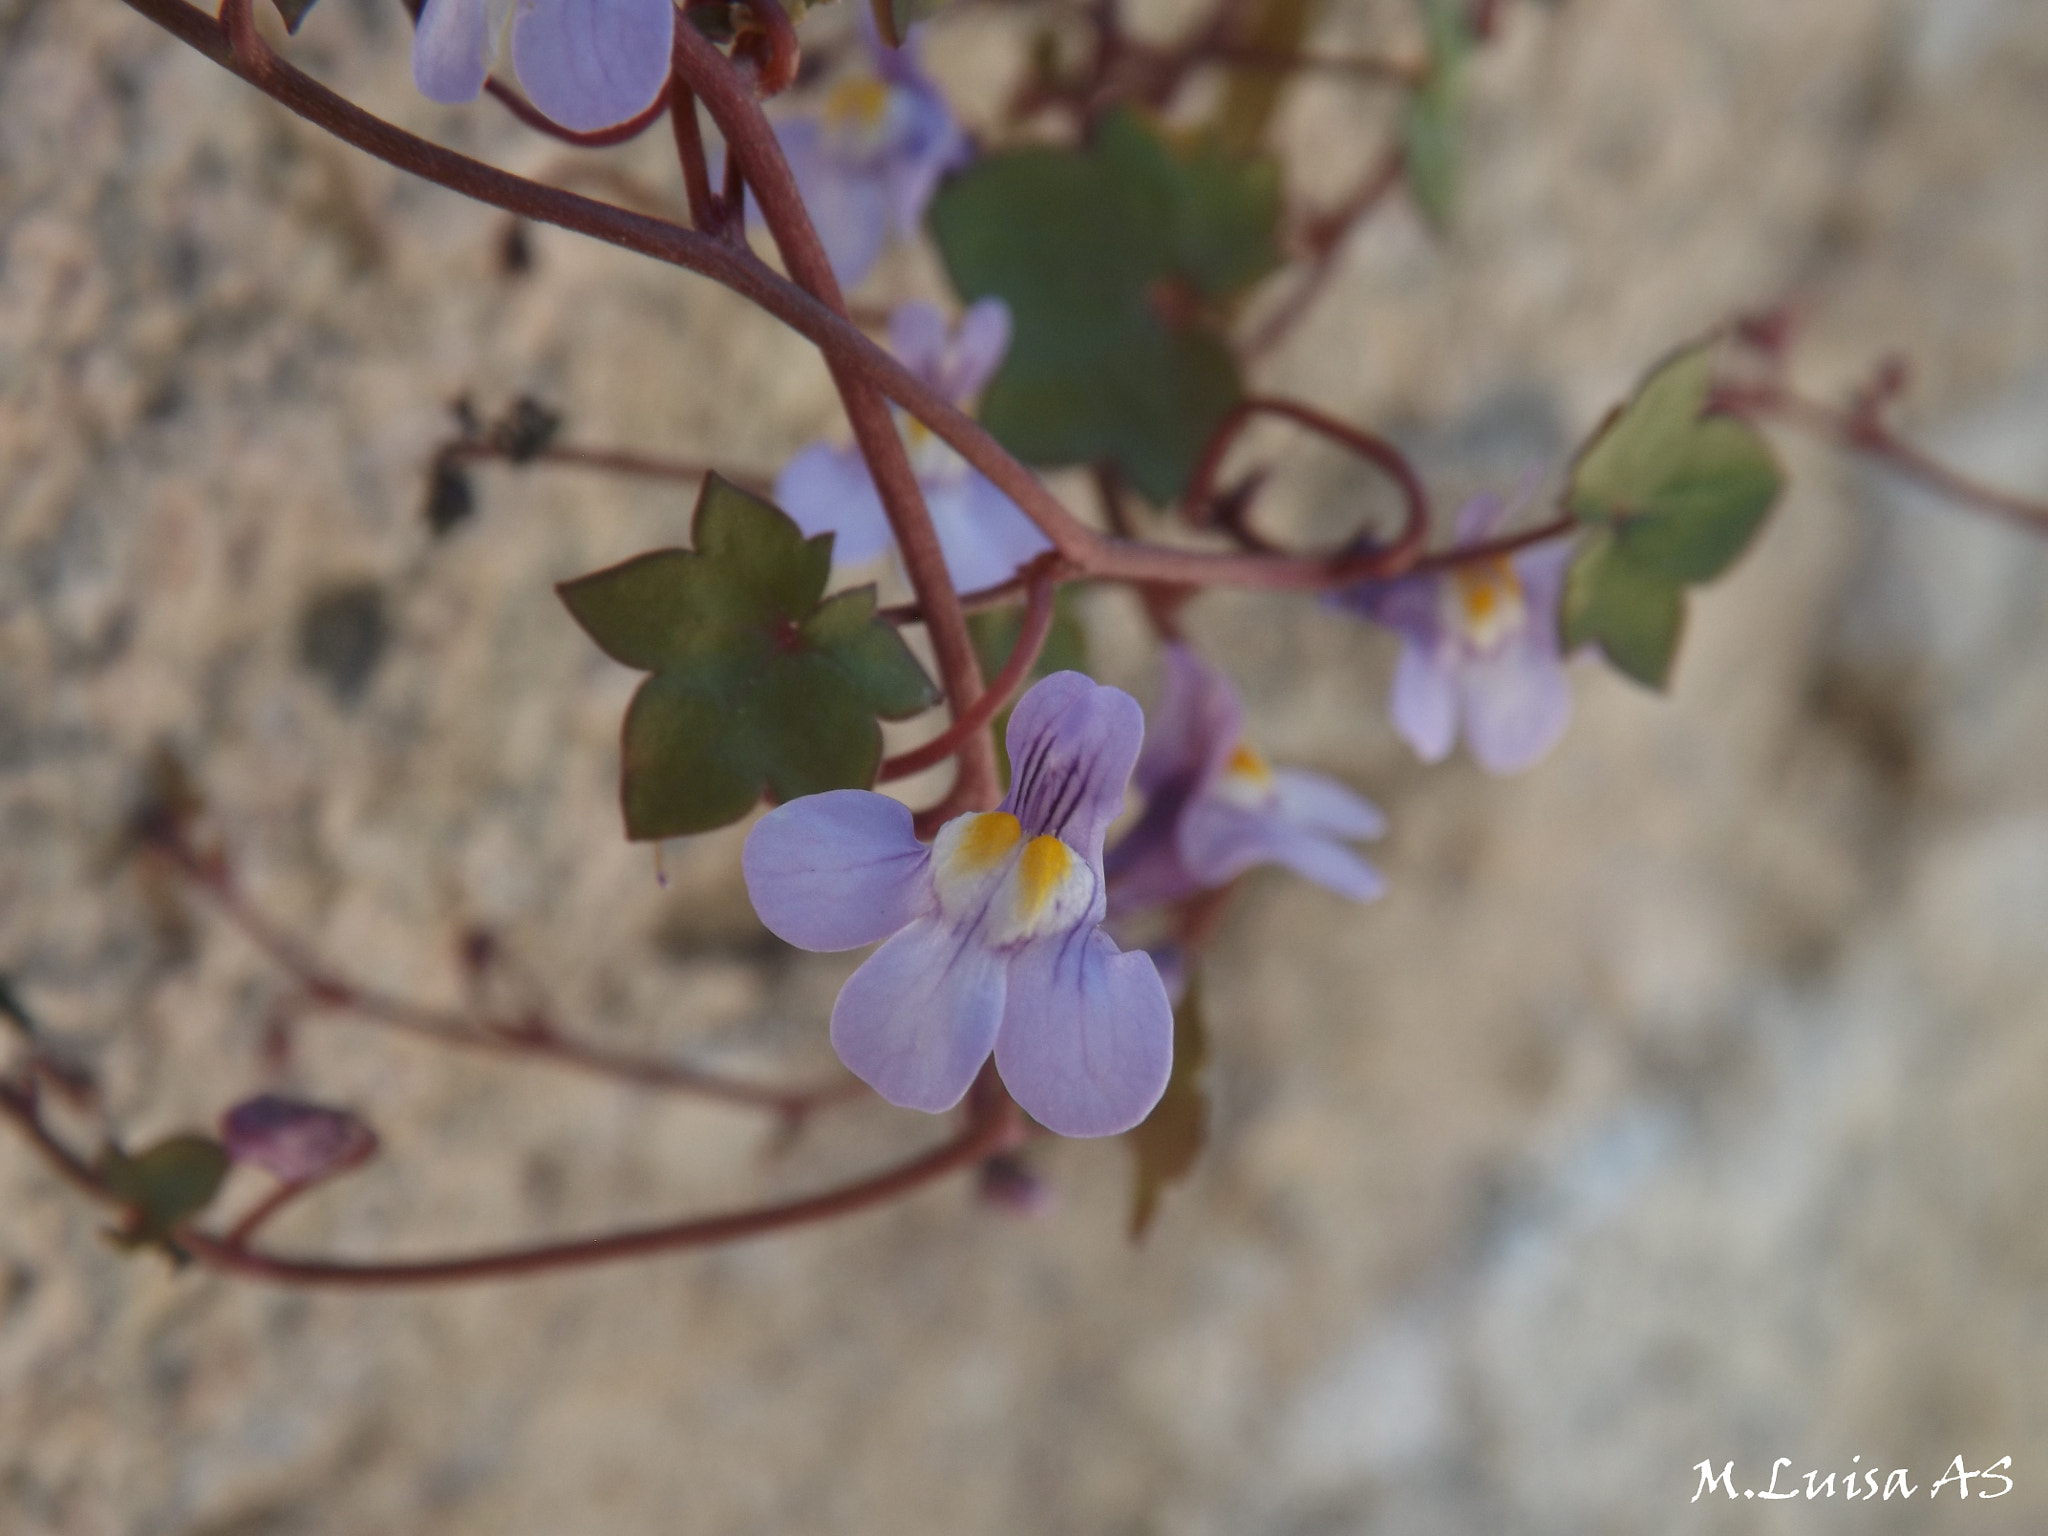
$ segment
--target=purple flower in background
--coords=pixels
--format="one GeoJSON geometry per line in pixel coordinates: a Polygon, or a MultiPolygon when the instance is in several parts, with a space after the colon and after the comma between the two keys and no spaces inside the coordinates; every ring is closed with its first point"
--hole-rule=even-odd
{"type": "Polygon", "coordinates": [[[893,1104],[937,1113],[960,1101],[992,1051],[1003,1080],[1018,1103],[1048,1129],[1067,1136],[1101,1136],[1123,1131],[1143,1120],[1165,1089],[1172,1060],[1173,1016],[1157,971],[1143,952],[1122,952],[1098,927],[1105,913],[1102,849],[1105,830],[1119,812],[1144,730],[1143,714],[1128,694],[1064,671],[1038,682],[1016,706],[1006,736],[1015,777],[999,810],[955,817],[928,847],[916,841],[908,808],[872,791],[842,790],[801,798],[769,812],[747,837],[742,862],[754,907],[771,930],[799,948],[834,952],[886,940],[845,983],[832,1012],[832,1043],[846,1066],[893,1104]]]}
{"type": "MultiPolygon", "coordinates": [[[[1007,580],[1020,566],[1052,547],[1047,538],[1006,495],[921,424],[902,417],[913,465],[955,586],[968,592],[1007,580]]],[[[852,565],[872,559],[893,547],[894,538],[876,488],[858,448],[817,442],[799,453],[778,476],[773,499],[810,535],[833,531],[835,563],[852,565]]],[[[1010,315],[1000,299],[985,299],[969,307],[952,339],[940,311],[920,302],[898,306],[891,318],[891,350],[912,371],[955,404],[968,405],[999,366],[1010,342],[1010,315]]]]}
{"type": "MultiPolygon", "coordinates": [[[[1507,774],[1531,767],[1555,745],[1569,720],[1572,701],[1558,634],[1558,603],[1572,550],[1561,540],[1505,556],[1460,565],[1445,571],[1361,586],[1339,596],[1337,601],[1396,631],[1404,640],[1391,692],[1390,712],[1395,728],[1426,762],[1439,762],[1449,755],[1461,726],[1474,758],[1490,773],[1507,774]]],[[[1459,514],[1456,532],[1461,545],[1492,536],[1508,514],[1506,503],[1491,495],[1473,499],[1459,514]]]]}
{"type": "Polygon", "coordinates": [[[1154,712],[1134,777],[1147,802],[1141,819],[1110,853],[1107,867],[1112,908],[1119,914],[1173,901],[1221,886],[1255,864],[1276,863],[1353,900],[1371,899],[1384,889],[1380,874],[1343,844],[1345,840],[1378,837],[1386,826],[1376,807],[1332,779],[1304,771],[1272,768],[1244,738],[1242,705],[1229,680],[1183,645],[1167,648],[1165,693],[1154,712]]]}
{"type": "Polygon", "coordinates": [[[323,1179],[367,1160],[377,1150],[378,1140],[371,1128],[349,1112],[266,1094],[237,1104],[224,1114],[221,1124],[222,1142],[232,1160],[261,1168],[286,1185],[302,1185],[323,1179]]]}
{"type": "Polygon", "coordinates": [[[972,148],[942,94],[921,68],[915,38],[892,50],[879,40],[868,6],[857,6],[865,54],[862,65],[840,75],[827,89],[817,114],[780,118],[774,129],[840,284],[854,287],[872,268],[892,233],[904,238],[916,233],[941,176],[970,159],[972,148]]]}
{"type": "Polygon", "coordinates": [[[522,89],[541,112],[564,128],[584,133],[624,122],[652,104],[669,77],[675,12],[673,0],[427,0],[418,20],[411,53],[417,89],[432,100],[453,105],[473,100],[482,89],[510,16],[512,61],[522,89]]]}

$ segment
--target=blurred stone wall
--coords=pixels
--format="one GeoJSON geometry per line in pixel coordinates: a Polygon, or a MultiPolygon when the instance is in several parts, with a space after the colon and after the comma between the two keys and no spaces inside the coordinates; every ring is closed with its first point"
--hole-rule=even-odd
{"type": "MultiPolygon", "coordinates": [[[[1250,881],[1211,969],[1216,1136],[1142,1249],[1124,1240],[1127,1157],[1115,1144],[1045,1148],[1058,1208],[1029,1222],[978,1209],[958,1182],[879,1214],[733,1249],[515,1285],[383,1297],[285,1293],[125,1260],[25,1149],[0,1137],[0,1531],[30,1536],[897,1531],[1152,1533],[2037,1532],[2048,1514],[2048,552],[1791,442],[1792,491],[1757,551],[1702,599],[1668,701],[1581,665],[1575,729],[1545,766],[1512,782],[1414,764],[1383,723],[1391,644],[1309,604],[1219,595],[1197,611],[1198,636],[1237,675],[1271,755],[1343,774],[1388,810],[1387,899],[1361,911],[1279,876],[1250,881]],[[1703,1458],[1761,1482],[1775,1456],[1792,1469],[1911,1468],[1913,1501],[1689,1504],[1703,1458]],[[2015,1461],[2007,1499],[1931,1508],[1925,1486],[1954,1458],[2015,1461]]],[[[458,932],[490,924],[566,1015],[598,1036],[763,1073],[825,1069],[824,1015],[847,962],[768,944],[743,902],[735,831],[672,849],[665,893],[614,820],[615,725],[634,678],[600,658],[559,610],[550,583],[684,534],[687,494],[563,473],[480,472],[480,515],[438,546],[419,522],[423,465],[456,394],[560,403],[576,436],[767,471],[836,415],[805,346],[703,282],[543,229],[508,273],[504,221],[335,146],[108,0],[0,2],[0,967],[104,1068],[116,1119],[137,1139],[209,1119],[232,1097],[271,1085],[362,1107],[385,1134],[385,1158],[276,1228],[291,1247],[399,1253],[597,1227],[816,1185],[922,1144],[930,1124],[874,1106],[840,1111],[779,1157],[756,1118],[319,1024],[280,1068],[259,1049],[281,979],[215,919],[166,901],[111,854],[150,751],[167,742],[201,779],[260,900],[379,986],[452,1000],[458,932]]],[[[1565,452],[1654,356],[1733,311],[1795,293],[1811,320],[1803,376],[1828,393],[1895,348],[1915,361],[1914,428],[1978,473],[2048,494],[2048,8],[2029,0],[1572,0],[1511,8],[1504,42],[1477,65],[1469,186],[1447,244],[1396,208],[1349,248],[1329,296],[1265,380],[1408,436],[1448,493],[1565,452]]],[[[435,110],[411,96],[397,5],[325,0],[290,51],[367,106],[524,171],[565,175],[566,162],[491,110],[435,110]]],[[[1384,103],[1318,85],[1284,119],[1303,196],[1340,188],[1385,128],[1384,103]]],[[[1311,537],[1376,506],[1367,480],[1307,452],[1279,490],[1277,525],[1311,537]]],[[[1021,30],[992,9],[964,12],[934,49],[961,101],[988,103],[1021,30]]],[[[1157,660],[1114,595],[1088,608],[1105,674],[1150,696],[1157,660]]],[[[658,142],[586,160],[675,199],[658,142]]],[[[1372,42],[1400,7],[1345,0],[1331,44],[1372,42]]],[[[929,289],[931,268],[909,253],[876,280],[877,300],[929,289]]]]}

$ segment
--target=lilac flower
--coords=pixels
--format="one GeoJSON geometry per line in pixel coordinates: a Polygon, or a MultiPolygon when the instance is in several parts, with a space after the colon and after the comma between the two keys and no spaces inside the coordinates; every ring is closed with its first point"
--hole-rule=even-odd
{"type": "Polygon", "coordinates": [[[881,43],[867,5],[858,6],[865,55],[861,65],[839,76],[827,90],[818,114],[781,118],[775,131],[840,284],[852,288],[871,270],[892,232],[902,238],[914,235],[941,176],[970,159],[971,146],[942,94],[922,69],[914,38],[895,50],[881,43]]]}
{"type": "Polygon", "coordinates": [[[412,58],[415,85],[429,99],[454,105],[473,100],[482,89],[510,16],[512,61],[521,86],[538,110],[564,128],[585,133],[624,122],[652,104],[669,77],[675,11],[673,0],[515,0],[455,0],[426,0],[414,35],[412,58]]]}
{"type": "MultiPolygon", "coordinates": [[[[1490,773],[1507,774],[1531,767],[1553,747],[1568,723],[1572,702],[1558,636],[1557,611],[1571,549],[1561,541],[1444,571],[1362,586],[1340,596],[1337,601],[1395,630],[1404,640],[1391,691],[1390,712],[1395,728],[1427,763],[1447,758],[1461,725],[1474,758],[1490,773]]],[[[1462,545],[1494,534],[1509,510],[1498,497],[1477,497],[1459,513],[1456,536],[1462,545]]]]}
{"type": "Polygon", "coordinates": [[[1139,821],[1108,856],[1111,908],[1118,914],[1177,900],[1223,885],[1253,865],[1274,862],[1355,901],[1373,898],[1384,889],[1380,875],[1342,841],[1378,837],[1386,828],[1378,809],[1337,782],[1321,775],[1271,767],[1244,738],[1242,706],[1228,678],[1182,645],[1168,647],[1165,689],[1136,767],[1136,780],[1147,804],[1139,821]]]}
{"type": "Polygon", "coordinates": [[[1015,1100],[1047,1128],[1067,1136],[1107,1136],[1138,1124],[1161,1096],[1169,1076],[1174,1021],[1159,975],[1145,953],[1123,953],[1099,928],[1105,909],[1102,851],[1105,830],[1118,813],[1143,734],[1143,715],[1129,695],[1066,671],[1038,682],[1016,706],[1006,735],[1015,778],[999,810],[955,817],[928,847],[915,840],[908,808],[874,792],[846,789],[798,799],[769,812],[748,835],[742,859],[755,909],[774,933],[801,948],[830,952],[886,940],[847,981],[834,1006],[830,1034],[842,1062],[892,1104],[938,1113],[959,1102],[990,1054],[1015,1100]]]}
{"type": "MultiPolygon", "coordinates": [[[[1053,546],[1008,497],[919,422],[906,417],[903,422],[913,465],[954,583],[964,592],[992,586],[1009,578],[1017,568],[1053,546]]],[[[784,469],[775,486],[774,499],[808,534],[835,532],[834,561],[851,566],[873,558],[893,547],[893,534],[866,463],[856,447],[817,443],[801,451],[784,469]]],[[[901,305],[892,314],[890,347],[907,367],[952,401],[966,406],[980,391],[1006,354],[1010,335],[1009,308],[999,299],[985,299],[969,307],[952,339],[938,310],[921,302],[901,305]]]]}

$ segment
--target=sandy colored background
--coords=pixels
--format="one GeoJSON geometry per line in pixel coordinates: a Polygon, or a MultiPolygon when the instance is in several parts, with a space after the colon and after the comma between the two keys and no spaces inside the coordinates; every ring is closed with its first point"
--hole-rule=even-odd
{"type": "MultiPolygon", "coordinates": [[[[1414,764],[1383,723],[1390,642],[1308,604],[1218,597],[1196,627],[1245,687],[1270,754],[1342,774],[1389,811],[1388,898],[1362,911],[1277,875],[1253,879],[1212,967],[1216,1138],[1142,1250],[1124,1241],[1124,1150],[1073,1143],[1040,1158],[1060,1204],[1030,1223],[978,1209],[958,1182],[879,1215],[725,1251],[531,1283],[387,1298],[282,1293],[125,1261],[25,1150],[0,1138],[0,1530],[12,1536],[565,1536],[569,1533],[1499,1533],[2040,1531],[2048,1501],[2048,551],[1791,443],[1792,492],[1759,549],[1702,601],[1668,702],[1581,665],[1575,729],[1544,767],[1512,783],[1414,764]],[[1794,1468],[1910,1467],[1910,1504],[1688,1505],[1703,1457],[1761,1476],[1776,1455],[1794,1468]],[[1924,1487],[1953,1458],[2014,1460],[2012,1496],[1933,1511],[1924,1487]]],[[[260,899],[381,986],[452,999],[459,928],[494,924],[571,1018],[598,1035],[763,1072],[828,1067],[823,1021],[848,960],[792,955],[760,935],[737,880],[737,830],[673,850],[665,894],[614,819],[615,723],[634,682],[573,629],[550,583],[683,535],[687,495],[563,474],[480,473],[481,516],[436,547],[418,521],[423,463],[459,391],[493,409],[527,391],[565,407],[575,436],[767,470],[836,416],[804,345],[701,281],[543,230],[525,277],[500,270],[501,219],[334,146],[109,0],[0,0],[0,968],[103,1065],[120,1124],[146,1139],[268,1085],[357,1105],[384,1131],[389,1156],[276,1230],[293,1247],[396,1253],[598,1227],[814,1185],[920,1144],[931,1125],[875,1106],[843,1112],[776,1161],[756,1119],[317,1025],[279,1077],[257,1051],[279,976],[210,917],[173,922],[107,854],[152,745],[170,742],[201,776],[260,899]],[[376,589],[389,639],[353,692],[300,659],[305,612],[338,583],[376,589]]],[[[1972,469],[2048,494],[2048,8],[2029,0],[1574,0],[1512,9],[1505,41],[1476,68],[1470,187],[1448,246],[1396,209],[1349,250],[1330,298],[1264,380],[1408,435],[1448,495],[1566,451],[1653,356],[1733,310],[1797,290],[1811,306],[1804,377],[1834,391],[1890,348],[1916,360],[1912,424],[1972,469]]],[[[554,174],[555,156],[492,109],[434,110],[410,94],[403,14],[387,0],[325,0],[291,53],[374,109],[517,168],[554,174]]],[[[1381,107],[1317,90],[1287,117],[1304,195],[1339,187],[1379,141],[1381,107]]],[[[1008,23],[963,19],[935,50],[960,101],[989,101],[1008,23]]],[[[1368,483],[1309,455],[1289,494],[1304,533],[1355,517],[1368,483]]],[[[1156,660],[1114,597],[1089,609],[1106,675],[1150,696],[1156,660]]],[[[1349,0],[1328,38],[1364,44],[1392,6],[1349,0]]],[[[673,195],[657,142],[603,159],[673,195]]],[[[877,300],[920,290],[930,273],[909,255],[875,281],[877,300]]]]}

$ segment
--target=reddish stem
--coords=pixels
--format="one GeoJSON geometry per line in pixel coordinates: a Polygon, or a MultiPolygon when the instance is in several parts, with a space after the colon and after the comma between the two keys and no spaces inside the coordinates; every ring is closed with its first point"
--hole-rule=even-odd
{"type": "Polygon", "coordinates": [[[1213,431],[1184,500],[1192,517],[1199,518],[1207,509],[1225,456],[1239,433],[1259,413],[1286,418],[1368,460],[1395,482],[1403,497],[1406,511],[1401,531],[1390,544],[1348,557],[1353,579],[1383,579],[1402,575],[1420,556],[1429,530],[1430,510],[1427,492],[1406,457],[1390,441],[1301,403],[1277,397],[1248,397],[1238,402],[1213,431]]]}
{"type": "MultiPolygon", "coordinates": [[[[2048,505],[1965,477],[1899,437],[1878,415],[1874,404],[1845,411],[1799,395],[1781,385],[1767,384],[1718,390],[1713,401],[1718,408],[1747,417],[1772,417],[1813,434],[1836,446],[1869,457],[1965,507],[2001,519],[2036,534],[2048,534],[2048,505]]],[[[1869,397],[1880,401],[1882,393],[1869,397]]]]}
{"type": "Polygon", "coordinates": [[[1258,358],[1276,348],[1305,316],[1328,285],[1346,240],[1401,182],[1405,173],[1406,157],[1402,146],[1396,145],[1387,150],[1362,179],[1353,193],[1330,211],[1307,222],[1300,240],[1311,264],[1279,307],[1273,310],[1245,342],[1242,350],[1248,358],[1258,358]]]}
{"type": "Polygon", "coordinates": [[[551,121],[520,93],[493,76],[485,81],[485,90],[508,108],[523,124],[563,142],[582,148],[605,148],[628,142],[643,132],[669,109],[670,88],[665,85],[653,103],[632,118],[608,128],[585,132],[567,129],[551,121]]]}
{"type": "Polygon", "coordinates": [[[1566,514],[1550,522],[1519,532],[1419,557],[1409,568],[1407,575],[1432,573],[1505,557],[1533,545],[1574,533],[1584,526],[1576,519],[1566,514]]]}
{"type": "MultiPolygon", "coordinates": [[[[662,458],[629,450],[553,445],[534,451],[515,451],[488,441],[456,440],[445,445],[436,457],[445,462],[505,461],[516,465],[541,464],[676,481],[697,481],[714,472],[713,467],[700,462],[662,458]]],[[[714,471],[733,484],[763,497],[768,496],[771,476],[741,473],[720,467],[714,471]]]]}
{"type": "Polygon", "coordinates": [[[270,959],[292,976],[312,1003],[325,1008],[345,1010],[369,1022],[442,1045],[521,1057],[569,1067],[642,1087],[678,1092],[774,1111],[793,1120],[860,1091],[852,1081],[809,1088],[782,1088],[742,1081],[681,1064],[631,1055],[567,1037],[541,1019],[493,1020],[421,1006],[366,989],[337,974],[246,902],[225,870],[201,860],[178,842],[166,840],[153,843],[180,874],[209,896],[229,920],[270,959]]]}
{"type": "Polygon", "coordinates": [[[671,78],[671,121],[692,224],[699,230],[713,234],[722,233],[725,211],[711,189],[706,155],[699,122],[695,94],[671,78]]]}
{"type": "MultiPolygon", "coordinates": [[[[379,1288],[516,1277],[719,1244],[845,1215],[894,1199],[1015,1143],[1019,1130],[1017,1110],[985,1072],[970,1101],[970,1121],[957,1135],[939,1147],[878,1174],[797,1200],[598,1236],[445,1258],[379,1263],[298,1258],[237,1247],[229,1240],[184,1227],[171,1237],[197,1263],[216,1270],[279,1283],[357,1288],[379,1288]]],[[[53,1135],[39,1115],[32,1095],[0,1082],[0,1113],[14,1119],[59,1173],[89,1194],[116,1203],[94,1170],[53,1135]]]]}
{"type": "Polygon", "coordinates": [[[1019,635],[1003,667],[980,697],[958,714],[946,730],[933,740],[886,760],[880,768],[879,783],[907,777],[946,760],[1008,704],[1021,689],[1041,653],[1053,623],[1058,556],[1042,556],[1028,579],[1027,603],[1019,635]]]}

